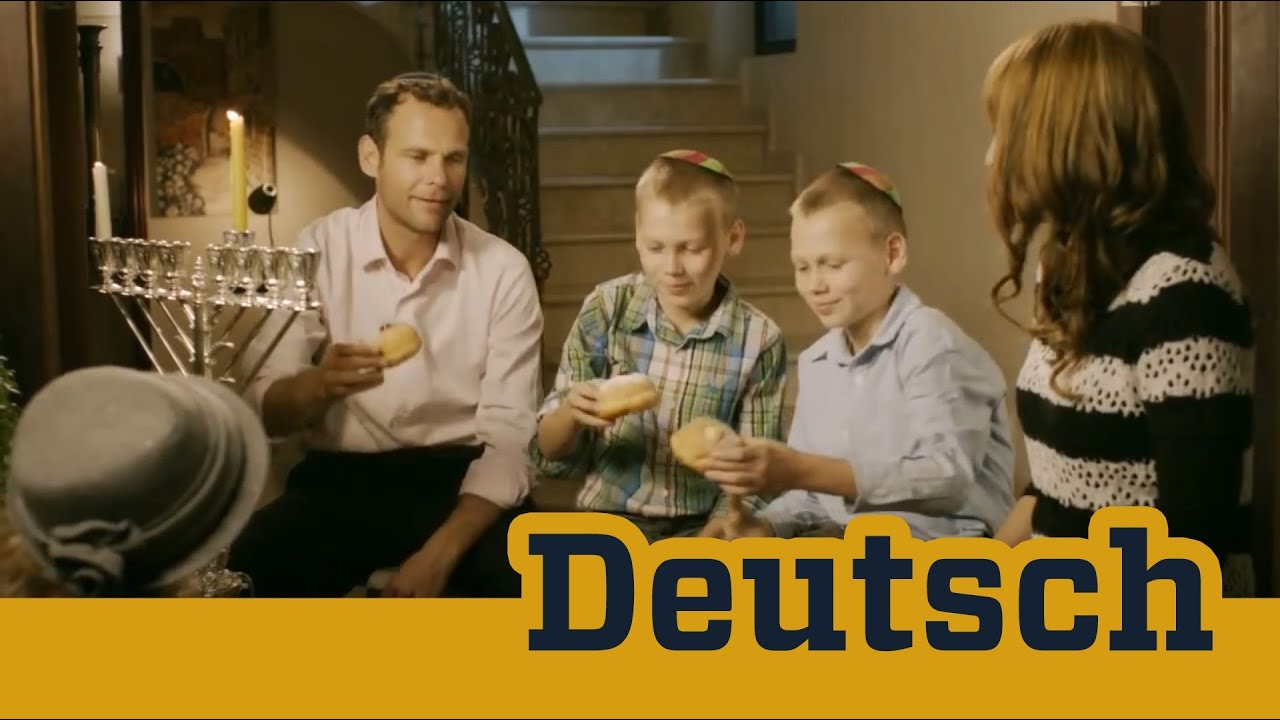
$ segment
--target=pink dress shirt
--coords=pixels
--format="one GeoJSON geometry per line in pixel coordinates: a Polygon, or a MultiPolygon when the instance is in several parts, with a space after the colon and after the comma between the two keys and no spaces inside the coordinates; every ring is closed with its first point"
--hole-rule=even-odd
{"type": "MultiPolygon", "coordinates": [[[[311,223],[299,233],[298,248],[319,248],[321,255],[316,281],[321,311],[301,313],[245,392],[248,400],[261,412],[262,398],[271,383],[315,365],[330,342],[373,342],[383,324],[406,323],[415,327],[424,342],[421,351],[402,364],[384,371],[384,384],[337,401],[318,425],[304,434],[307,448],[336,451],[374,452],[406,447],[454,444],[483,445],[483,453],[469,468],[459,491],[483,497],[506,509],[520,504],[531,491],[531,479],[525,450],[536,429],[536,410],[540,397],[540,362],[543,317],[536,285],[526,258],[515,247],[455,214],[448,220],[436,253],[416,279],[398,273],[385,253],[378,225],[375,197],[359,208],[343,208],[311,223]]],[[[280,320],[273,318],[245,356],[258,358],[280,320]]]]}

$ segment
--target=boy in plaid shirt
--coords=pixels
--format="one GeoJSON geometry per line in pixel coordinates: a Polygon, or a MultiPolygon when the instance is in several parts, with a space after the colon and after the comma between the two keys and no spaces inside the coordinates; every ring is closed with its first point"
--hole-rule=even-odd
{"type": "MultiPolygon", "coordinates": [[[[536,472],[545,477],[584,477],[584,485],[576,500],[580,510],[612,513],[631,519],[651,542],[667,537],[697,535],[712,518],[726,515],[730,500],[719,487],[677,461],[670,449],[670,436],[698,416],[712,416],[746,436],[780,440],[787,359],[783,337],[776,323],[738,295],[721,271],[726,257],[741,252],[746,230],[737,210],[737,188],[728,170],[718,161],[696,151],[675,150],[655,158],[636,185],[636,244],[642,271],[603,282],[588,295],[565,343],[555,384],[538,413],[538,430],[529,447],[536,472]],[[597,389],[602,380],[631,373],[645,374],[661,397],[657,407],[608,422],[596,416],[597,389]]],[[[745,497],[748,507],[763,507],[761,498],[745,497]]]]}

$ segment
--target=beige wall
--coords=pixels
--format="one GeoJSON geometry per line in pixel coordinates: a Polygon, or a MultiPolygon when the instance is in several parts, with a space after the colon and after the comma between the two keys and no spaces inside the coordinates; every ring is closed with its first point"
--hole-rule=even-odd
{"type": "Polygon", "coordinates": [[[753,50],[754,36],[753,3],[738,0],[689,0],[670,3],[667,12],[668,32],[673,35],[701,40],[707,45],[705,75],[721,79],[733,79],[739,75],[742,60],[750,56],[753,50]]]}
{"type": "MultiPolygon", "coordinates": [[[[911,240],[911,258],[906,280],[925,300],[945,310],[992,353],[1012,384],[1025,351],[1026,339],[993,310],[988,291],[1003,269],[1002,252],[990,228],[983,197],[984,155],[990,138],[979,100],[982,79],[992,59],[1013,39],[1046,23],[1075,16],[1115,19],[1117,3],[1108,1],[1016,3],[870,2],[799,2],[797,51],[793,54],[747,58],[742,65],[750,103],[769,114],[776,148],[797,152],[802,183],[838,160],[858,160],[884,169],[899,183],[906,204],[911,240]]],[[[1019,437],[1018,483],[1026,482],[1026,464],[1019,437]]]]}

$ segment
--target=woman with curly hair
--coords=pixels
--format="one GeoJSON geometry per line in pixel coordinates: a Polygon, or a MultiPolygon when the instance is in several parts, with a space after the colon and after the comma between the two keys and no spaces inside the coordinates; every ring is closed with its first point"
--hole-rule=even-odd
{"type": "Polygon", "coordinates": [[[1039,256],[1030,348],[1017,380],[1017,409],[1024,433],[1031,472],[1030,485],[996,536],[1012,544],[1034,536],[1087,536],[1092,513],[1109,505],[1155,506],[1167,518],[1170,535],[1201,540],[1222,559],[1241,542],[1245,458],[1252,435],[1253,341],[1250,310],[1243,286],[1212,225],[1215,191],[1195,160],[1182,100],[1169,66],[1142,37],[1112,22],[1072,21],[1051,25],[1013,44],[993,63],[985,86],[985,102],[994,137],[989,151],[988,206],[1008,256],[1008,272],[991,291],[998,308],[1021,293],[1025,261],[1033,251],[1039,256]]]}

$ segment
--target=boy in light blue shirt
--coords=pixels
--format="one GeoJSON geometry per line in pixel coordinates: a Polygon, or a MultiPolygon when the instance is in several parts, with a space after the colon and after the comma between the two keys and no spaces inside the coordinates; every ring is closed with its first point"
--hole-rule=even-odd
{"type": "Polygon", "coordinates": [[[860,513],[894,514],[904,519],[915,537],[926,540],[946,536],[992,536],[1012,507],[1014,452],[1008,427],[1005,378],[989,354],[943,313],[925,305],[899,280],[907,261],[906,231],[900,196],[887,176],[860,163],[842,163],[813,181],[792,205],[791,246],[797,289],[829,332],[798,357],[798,399],[787,444],[744,437],[719,447],[699,469],[728,492],[779,496],[758,514],[713,521],[702,534],[727,539],[744,536],[842,535],[844,526],[860,513]]]}

